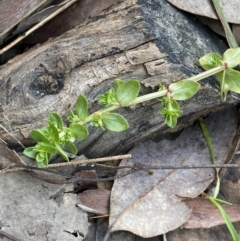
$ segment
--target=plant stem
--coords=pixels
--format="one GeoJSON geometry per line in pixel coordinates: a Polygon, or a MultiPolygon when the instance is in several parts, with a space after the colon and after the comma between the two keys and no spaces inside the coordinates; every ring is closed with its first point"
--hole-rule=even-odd
{"type": "MultiPolygon", "coordinates": [[[[169,90],[165,89],[160,91],[144,95],[136,98],[129,106],[134,105],[148,101],[154,99],[161,97],[166,95],[168,91],[169,90]]],[[[215,74],[220,72],[224,70],[225,68],[226,67],[222,65],[211,69],[199,74],[192,77],[188,78],[188,80],[196,81],[196,82],[215,74]]],[[[117,103],[103,109],[100,109],[100,110],[96,112],[100,114],[113,111],[118,109],[122,107],[117,103]]],[[[93,113],[87,117],[84,121],[84,122],[81,121],[80,123],[84,124],[89,122],[93,120],[94,118],[94,113],[93,113]]]]}
{"type": "Polygon", "coordinates": [[[205,71],[204,72],[189,78],[186,78],[189,80],[196,81],[196,82],[203,79],[215,74],[220,72],[224,70],[225,68],[225,66],[221,65],[222,66],[218,66],[209,70],[205,71]]]}
{"type": "Polygon", "coordinates": [[[231,48],[237,48],[239,47],[237,42],[230,28],[226,18],[223,12],[218,0],[212,0],[214,7],[219,18],[223,26],[225,32],[226,38],[228,43],[231,48]]]}
{"type": "Polygon", "coordinates": [[[208,148],[212,163],[215,164],[216,164],[216,160],[213,147],[212,140],[206,125],[204,122],[203,118],[201,116],[199,119],[199,123],[203,133],[206,143],[208,148]]]}
{"type": "MultiPolygon", "coordinates": [[[[164,90],[148,94],[147,94],[143,96],[138,97],[128,106],[134,105],[145,102],[150,100],[155,99],[159,97],[165,96],[168,90],[166,89],[164,89],[164,90]]],[[[103,109],[101,109],[98,111],[96,112],[100,114],[113,111],[118,109],[122,107],[117,103],[103,109]]],[[[83,123],[87,123],[93,120],[93,117],[94,113],[93,113],[87,117],[84,121],[83,123]]]]}
{"type": "Polygon", "coordinates": [[[144,102],[154,99],[161,97],[166,95],[168,91],[169,90],[165,89],[157,92],[152,93],[142,96],[136,98],[131,104],[132,105],[138,104],[144,102]]]}
{"type": "Polygon", "coordinates": [[[225,210],[223,208],[218,202],[216,198],[212,197],[209,197],[209,200],[217,207],[223,218],[231,235],[233,240],[236,241],[240,241],[240,239],[236,230],[231,222],[231,221],[225,210]]]}

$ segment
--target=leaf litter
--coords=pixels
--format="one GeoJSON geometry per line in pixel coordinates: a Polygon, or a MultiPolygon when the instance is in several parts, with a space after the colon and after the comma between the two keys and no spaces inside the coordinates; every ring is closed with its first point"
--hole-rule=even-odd
{"type": "MultiPolygon", "coordinates": [[[[128,231],[145,238],[157,236],[179,227],[185,223],[190,217],[191,211],[181,200],[183,197],[194,198],[198,196],[207,188],[214,178],[214,171],[211,169],[179,169],[175,170],[155,170],[153,174],[142,171],[135,172],[123,178],[115,180],[112,190],[110,202],[110,208],[109,229],[105,237],[106,241],[111,232],[122,230],[128,231]]],[[[199,126],[195,126],[187,128],[180,134],[178,138],[172,141],[164,140],[157,142],[149,140],[139,144],[130,151],[133,157],[132,159],[124,160],[121,162],[120,166],[132,165],[136,163],[145,164],[150,166],[161,165],[203,165],[211,164],[207,146],[199,126]]],[[[219,164],[224,162],[234,136],[239,117],[233,106],[214,114],[205,120],[213,141],[213,145],[217,162],[219,164]]],[[[120,174],[124,171],[120,169],[116,175],[120,174]]]]}

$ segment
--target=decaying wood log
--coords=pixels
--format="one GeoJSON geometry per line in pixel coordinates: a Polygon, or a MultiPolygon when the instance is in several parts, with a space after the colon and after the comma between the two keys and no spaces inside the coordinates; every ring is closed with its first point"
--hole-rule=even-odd
{"type": "MultiPolygon", "coordinates": [[[[97,17],[90,19],[86,25],[71,30],[61,36],[36,47],[10,61],[0,69],[0,123],[6,128],[17,138],[25,144],[31,143],[29,136],[32,129],[44,126],[50,112],[55,111],[66,118],[80,93],[87,96],[90,102],[90,111],[97,110],[97,96],[105,91],[114,84],[114,78],[126,79],[135,78],[140,80],[142,84],[142,93],[148,93],[160,83],[168,85],[173,82],[193,75],[202,71],[197,61],[200,57],[209,52],[224,52],[227,47],[210,31],[203,26],[194,18],[176,9],[164,0],[125,0],[112,6],[103,12],[97,17]]],[[[114,154],[126,151],[136,142],[158,131],[166,130],[163,119],[159,114],[160,104],[157,100],[137,106],[134,110],[124,109],[120,111],[129,121],[130,129],[124,132],[116,133],[90,128],[90,137],[79,145],[80,151],[90,157],[114,154]]],[[[202,91],[189,101],[182,102],[181,106],[184,111],[183,116],[180,120],[181,126],[191,122],[200,116],[223,107],[220,101],[215,79],[210,78],[202,82],[202,91]]],[[[15,141],[1,129],[0,136],[10,144],[15,141]]],[[[227,104],[239,101],[239,97],[233,95],[228,98],[227,104]]]]}

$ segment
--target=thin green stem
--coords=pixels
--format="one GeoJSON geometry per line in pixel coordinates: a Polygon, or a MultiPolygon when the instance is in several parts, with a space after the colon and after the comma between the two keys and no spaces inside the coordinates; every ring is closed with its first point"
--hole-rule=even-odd
{"type": "MultiPolygon", "coordinates": [[[[164,90],[152,93],[142,96],[136,98],[130,105],[134,105],[148,101],[159,97],[165,96],[167,92],[167,89],[164,89],[164,90]]],[[[98,111],[96,112],[100,114],[113,111],[118,109],[122,107],[117,103],[103,109],[101,109],[98,111]]],[[[87,117],[84,121],[83,123],[87,123],[93,120],[94,118],[94,113],[93,113],[87,117]]]]}
{"type": "MultiPolygon", "coordinates": [[[[103,113],[110,112],[118,109],[122,107],[118,104],[114,104],[110,106],[103,109],[98,110],[97,113],[102,114],[103,113]]],[[[93,116],[95,112],[94,112],[85,119],[83,123],[87,123],[93,120],[94,119],[93,116]]]]}
{"type": "Polygon", "coordinates": [[[223,207],[218,203],[217,199],[213,197],[209,197],[209,200],[217,207],[223,218],[226,224],[231,235],[233,240],[236,241],[240,241],[240,239],[236,230],[231,222],[230,218],[229,217],[223,207]]]}
{"type": "Polygon", "coordinates": [[[212,163],[215,164],[216,164],[216,159],[214,153],[214,151],[212,143],[211,137],[202,117],[200,118],[199,119],[199,123],[203,133],[205,140],[206,141],[209,152],[211,159],[212,163]]]}
{"type": "Polygon", "coordinates": [[[218,0],[212,0],[214,7],[219,18],[223,26],[228,43],[231,48],[237,48],[239,47],[237,42],[232,32],[225,16],[220,5],[218,0]]]}
{"type": "Polygon", "coordinates": [[[226,67],[222,65],[220,66],[218,66],[209,70],[205,71],[204,72],[189,78],[186,78],[189,80],[196,81],[196,82],[208,77],[215,74],[220,72],[224,70],[226,67]]]}
{"type": "Polygon", "coordinates": [[[161,97],[166,95],[168,91],[169,90],[166,89],[156,92],[144,95],[144,96],[137,97],[131,104],[132,105],[138,104],[141,103],[154,99],[161,97]]]}

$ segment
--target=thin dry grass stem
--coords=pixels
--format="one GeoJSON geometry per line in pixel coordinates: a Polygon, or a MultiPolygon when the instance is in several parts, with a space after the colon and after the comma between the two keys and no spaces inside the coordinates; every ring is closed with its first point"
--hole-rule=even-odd
{"type": "MultiPolygon", "coordinates": [[[[4,127],[0,124],[0,127],[7,133],[16,141],[19,143],[17,144],[20,144],[25,150],[25,146],[15,137],[4,127]]],[[[2,141],[6,143],[5,141],[0,138],[2,141]]]]}
{"type": "Polygon", "coordinates": [[[127,154],[125,155],[111,156],[107,157],[91,159],[77,160],[69,162],[63,163],[51,164],[43,168],[45,168],[46,169],[59,167],[68,166],[80,165],[84,164],[93,163],[109,161],[119,160],[124,159],[131,158],[131,154],[127,154]]]}
{"type": "Polygon", "coordinates": [[[95,219],[104,218],[108,218],[109,216],[109,214],[104,214],[106,215],[99,215],[88,218],[91,219],[95,219]]]}

